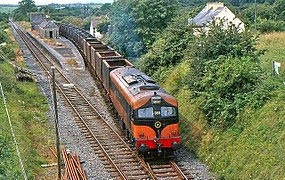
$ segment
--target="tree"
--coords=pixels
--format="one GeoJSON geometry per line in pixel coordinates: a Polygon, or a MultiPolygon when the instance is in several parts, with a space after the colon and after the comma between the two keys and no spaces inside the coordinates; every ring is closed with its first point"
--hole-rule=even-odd
{"type": "Polygon", "coordinates": [[[131,58],[135,58],[140,56],[146,52],[146,47],[142,37],[137,34],[136,31],[137,25],[134,18],[131,15],[133,4],[133,0],[121,0],[114,2],[111,15],[111,22],[113,26],[113,33],[112,33],[110,38],[110,42],[114,47],[116,49],[121,53],[127,57],[131,58]]]}
{"type": "Polygon", "coordinates": [[[247,106],[260,107],[268,98],[268,91],[264,91],[259,86],[263,76],[259,60],[260,56],[263,51],[257,50],[255,46],[258,38],[249,31],[240,32],[233,24],[229,24],[227,29],[223,28],[225,22],[223,21],[213,21],[208,28],[211,29],[207,32],[202,32],[189,47],[187,54],[185,56],[191,67],[188,75],[185,80],[196,98],[201,98],[202,102],[200,108],[204,113],[210,125],[221,128],[227,128],[235,122],[236,118],[243,110],[247,106]]]}
{"type": "Polygon", "coordinates": [[[18,3],[19,5],[19,7],[18,8],[14,10],[14,18],[17,20],[23,20],[28,21],[29,19],[29,13],[32,12],[36,12],[38,10],[36,6],[34,1],[32,0],[23,0],[18,3]]]}
{"type": "Polygon", "coordinates": [[[0,11],[0,21],[3,22],[8,22],[8,14],[4,13],[1,13],[0,11]]]}
{"type": "Polygon", "coordinates": [[[180,16],[174,19],[173,21],[165,30],[155,41],[147,54],[143,56],[140,60],[140,66],[141,70],[150,75],[153,75],[154,78],[161,76],[161,72],[159,70],[167,69],[169,67],[174,66],[179,63],[180,63],[184,56],[184,52],[187,48],[188,44],[193,38],[193,27],[188,25],[187,20],[190,14],[183,11],[180,16]]]}
{"type": "Polygon", "coordinates": [[[97,28],[98,32],[102,33],[103,34],[107,33],[108,31],[108,27],[110,24],[110,23],[106,18],[102,18],[104,19],[101,19],[97,25],[97,28]]]}
{"type": "Polygon", "coordinates": [[[61,22],[66,24],[70,24],[81,28],[83,25],[83,20],[80,18],[72,16],[66,16],[68,17],[64,17],[64,18],[61,22]]]}
{"type": "Polygon", "coordinates": [[[111,23],[113,26],[113,34],[111,35],[110,42],[122,53],[129,57],[133,57],[137,58],[146,53],[160,33],[165,29],[175,15],[177,5],[177,1],[163,0],[119,0],[114,2],[111,15],[111,23]]]}
{"type": "Polygon", "coordinates": [[[175,0],[141,0],[137,1],[133,1],[132,3],[133,9],[132,7],[131,15],[134,19],[137,25],[136,32],[139,36],[143,37],[144,42],[147,46],[151,46],[155,40],[158,35],[165,29],[175,15],[178,4],[179,3],[175,0]]]}
{"type": "Polygon", "coordinates": [[[277,16],[277,19],[281,20],[285,20],[285,0],[276,0],[274,4],[274,9],[277,16]]]}

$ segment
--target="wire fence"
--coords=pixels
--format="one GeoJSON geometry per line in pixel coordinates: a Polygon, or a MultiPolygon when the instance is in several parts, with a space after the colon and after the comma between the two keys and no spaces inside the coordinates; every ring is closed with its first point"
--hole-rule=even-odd
{"type": "Polygon", "coordinates": [[[6,112],[10,127],[11,132],[13,139],[16,149],[16,150],[18,157],[19,163],[21,167],[22,173],[24,177],[25,180],[27,180],[27,176],[24,168],[22,160],[18,146],[18,143],[17,143],[14,131],[11,121],[7,106],[6,100],[2,86],[1,81],[0,84],[0,88],[3,100],[4,105],[6,112]]]}

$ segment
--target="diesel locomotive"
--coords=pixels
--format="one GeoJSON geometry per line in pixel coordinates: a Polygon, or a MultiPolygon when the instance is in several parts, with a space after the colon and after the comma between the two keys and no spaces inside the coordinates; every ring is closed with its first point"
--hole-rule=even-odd
{"type": "Polygon", "coordinates": [[[180,140],[178,120],[178,104],[175,98],[167,93],[148,76],[142,72],[134,68],[133,64],[126,59],[113,49],[105,44],[99,41],[87,32],[79,28],[69,25],[59,24],[60,35],[64,36],[74,42],[85,58],[87,64],[93,73],[98,77],[111,100],[120,117],[119,120],[122,127],[127,133],[128,137],[139,152],[144,153],[150,153],[154,152],[160,154],[164,153],[168,154],[179,148],[181,144],[180,140]]]}

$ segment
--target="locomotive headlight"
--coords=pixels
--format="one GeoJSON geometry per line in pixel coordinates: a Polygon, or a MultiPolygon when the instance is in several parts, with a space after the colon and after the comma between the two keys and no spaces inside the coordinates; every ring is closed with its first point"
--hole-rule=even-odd
{"type": "Polygon", "coordinates": [[[155,96],[151,98],[151,103],[154,104],[160,104],[161,103],[161,99],[163,99],[159,96],[155,96]]]}
{"type": "Polygon", "coordinates": [[[161,116],[165,117],[170,116],[176,116],[176,109],[173,107],[161,107],[161,116]]]}

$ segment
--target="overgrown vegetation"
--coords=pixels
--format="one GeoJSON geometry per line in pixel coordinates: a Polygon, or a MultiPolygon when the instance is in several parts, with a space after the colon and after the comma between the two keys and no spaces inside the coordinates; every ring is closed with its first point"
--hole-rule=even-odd
{"type": "Polygon", "coordinates": [[[178,3],[177,1],[145,0],[141,1],[135,0],[123,0],[114,2],[111,15],[111,23],[113,26],[113,32],[110,38],[110,42],[116,49],[127,57],[132,58],[137,58],[146,53],[148,49],[153,43],[158,35],[164,30],[175,15],[176,10],[178,3]]]}
{"type": "MultiPolygon", "coordinates": [[[[284,63],[283,38],[272,35],[260,35],[263,41],[259,42],[259,36],[248,28],[243,32],[239,32],[233,25],[229,24],[227,29],[222,28],[222,23],[216,22],[209,25],[209,31],[201,33],[197,36],[193,35],[192,27],[180,25],[185,17],[181,16],[171,23],[157,39],[149,51],[140,61],[141,68],[156,79],[166,90],[178,99],[181,116],[181,129],[184,142],[188,148],[194,152],[202,159],[223,179],[267,178],[272,179],[284,178],[285,174],[279,170],[285,167],[284,157],[278,156],[283,149],[275,143],[280,141],[283,137],[284,126],[280,125],[284,111],[281,110],[284,103],[283,98],[285,90],[283,84],[284,72],[281,68],[281,77],[272,77],[272,60],[284,63]],[[169,30],[172,26],[178,28],[173,31],[169,30]]],[[[272,23],[278,21],[271,19],[272,23]]]]}
{"type": "Polygon", "coordinates": [[[185,145],[199,157],[207,163],[214,172],[222,179],[284,179],[285,158],[282,154],[284,143],[284,95],[285,91],[283,83],[285,75],[285,71],[282,67],[279,76],[272,76],[272,60],[284,63],[285,55],[284,47],[285,37],[284,33],[277,33],[258,36],[257,33],[266,33],[285,30],[285,0],[267,1],[259,1],[255,4],[249,1],[223,1],[240,19],[246,23],[246,31],[240,33],[233,25],[229,24],[228,29],[221,28],[221,23],[211,23],[207,33],[201,31],[198,36],[194,36],[192,27],[187,23],[188,18],[193,18],[204,6],[206,2],[199,0],[192,1],[188,0],[167,1],[157,0],[153,1],[145,0],[118,0],[112,5],[105,5],[98,10],[99,14],[88,7],[80,6],[72,6],[63,10],[56,9],[51,6],[42,7],[42,10],[50,14],[53,19],[60,20],[66,18],[66,22],[72,22],[87,29],[91,18],[85,18],[91,16],[110,15],[99,22],[100,32],[107,33],[109,22],[113,27],[113,33],[108,38],[114,48],[127,57],[137,59],[142,70],[153,77],[170,93],[178,99],[181,123],[182,138],[185,145]],[[74,16],[67,19],[66,16],[74,16]]]}
{"type": "Polygon", "coordinates": [[[23,0],[18,2],[19,6],[19,7],[13,11],[13,17],[15,20],[22,21],[29,21],[29,13],[31,12],[35,12],[39,9],[36,6],[34,1],[32,0],[23,0]]]}
{"type": "MultiPolygon", "coordinates": [[[[25,169],[29,179],[36,179],[45,171],[40,165],[45,163],[49,163],[50,159],[48,158],[48,147],[52,145],[50,125],[49,125],[46,112],[48,112],[49,108],[45,97],[40,93],[36,83],[26,82],[17,82],[15,78],[13,67],[5,61],[0,62],[0,81],[2,84],[6,99],[8,108],[16,137],[25,169]]],[[[0,179],[21,179],[23,177],[16,153],[15,147],[10,130],[8,121],[1,94],[0,103],[0,117],[1,121],[0,126],[0,155],[1,159],[0,164],[0,179]]],[[[6,32],[11,31],[10,29],[7,29],[8,24],[2,24],[1,22],[0,27],[6,31],[0,31],[0,37],[4,37],[5,42],[10,45],[5,46],[9,51],[14,53],[12,47],[16,46],[14,41],[13,43],[8,37],[6,32]]],[[[10,60],[13,60],[9,54],[6,54],[10,60]]]]}

